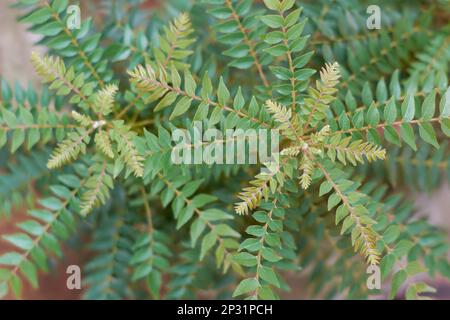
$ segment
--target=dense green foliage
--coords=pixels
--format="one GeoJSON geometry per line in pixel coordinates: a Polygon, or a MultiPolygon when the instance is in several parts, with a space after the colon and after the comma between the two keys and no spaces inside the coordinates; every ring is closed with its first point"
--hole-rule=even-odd
{"type": "Polygon", "coordinates": [[[17,224],[17,232],[0,236],[14,248],[0,257],[0,297],[11,293],[20,298],[24,280],[38,288],[38,272],[53,268],[53,259],[64,254],[60,246],[69,239],[72,244],[88,233],[93,259],[82,269],[86,298],[99,299],[143,298],[197,298],[207,291],[219,298],[275,299],[295,285],[284,278],[293,271],[305,276],[309,296],[363,298],[381,292],[368,289],[366,267],[380,265],[384,291],[393,299],[406,286],[405,296],[411,300],[435,289],[413,276],[421,272],[450,278],[446,234],[415,214],[414,204],[401,193],[407,189],[430,192],[450,177],[449,145],[450,127],[450,88],[448,83],[450,55],[450,7],[447,1],[267,0],[262,1],[242,0],[167,1],[160,7],[143,10],[142,0],[110,0],[82,6],[83,18],[79,31],[66,26],[68,0],[17,0],[15,6],[31,32],[43,36],[38,45],[48,47],[48,55],[33,54],[31,59],[44,87],[23,89],[2,79],[0,102],[0,219],[8,219],[15,210],[28,204],[28,219],[17,224]],[[273,170],[272,164],[175,164],[170,160],[175,143],[170,136],[176,127],[196,131],[193,121],[201,121],[205,128],[232,129],[278,129],[281,136],[280,171],[273,170]],[[375,2],[383,9],[381,30],[366,30],[367,6],[375,2]],[[101,7],[105,15],[95,15],[101,7]]]}

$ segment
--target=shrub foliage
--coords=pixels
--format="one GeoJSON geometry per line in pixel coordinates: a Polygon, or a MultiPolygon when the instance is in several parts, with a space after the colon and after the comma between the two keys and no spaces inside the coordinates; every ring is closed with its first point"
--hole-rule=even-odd
{"type": "MultiPolygon", "coordinates": [[[[383,13],[381,30],[366,30],[367,6],[375,1],[215,0],[191,1],[167,1],[160,7],[142,11],[142,1],[101,1],[95,8],[106,13],[99,18],[82,5],[84,19],[79,30],[67,27],[69,0],[16,0],[21,22],[29,27],[29,32],[42,36],[38,44],[48,49],[47,55],[32,53],[31,60],[43,86],[27,88],[1,80],[0,117],[0,219],[8,219],[14,210],[28,205],[27,219],[18,223],[15,233],[1,235],[13,248],[0,256],[0,297],[11,293],[20,298],[24,280],[39,288],[38,273],[52,269],[54,258],[63,256],[62,244],[88,234],[93,258],[83,269],[86,298],[116,299],[127,298],[196,298],[205,289],[222,298],[276,299],[293,285],[284,276],[292,270],[306,277],[311,296],[362,298],[381,293],[367,288],[367,266],[380,266],[383,288],[390,288],[389,297],[394,299],[402,290],[408,299],[421,298],[423,293],[435,291],[430,285],[413,277],[419,273],[450,277],[446,236],[436,227],[415,215],[415,205],[402,194],[406,189],[431,191],[450,176],[448,138],[450,134],[450,88],[448,84],[450,53],[449,5],[444,1],[378,1],[383,13]],[[272,164],[174,164],[170,157],[176,146],[170,135],[177,127],[195,131],[194,121],[201,122],[204,128],[231,129],[277,129],[280,135],[279,167],[275,171],[272,164]]],[[[206,148],[216,142],[204,142],[206,148]]]]}

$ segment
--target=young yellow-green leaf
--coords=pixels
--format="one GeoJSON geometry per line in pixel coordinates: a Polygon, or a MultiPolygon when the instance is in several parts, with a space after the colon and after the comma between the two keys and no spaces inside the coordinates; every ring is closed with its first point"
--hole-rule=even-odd
{"type": "Polygon", "coordinates": [[[430,286],[423,282],[420,282],[416,283],[410,284],[405,295],[406,299],[410,300],[431,299],[428,297],[423,297],[419,296],[419,293],[435,293],[436,289],[430,286]]]}
{"type": "Polygon", "coordinates": [[[96,135],[94,139],[97,147],[104,154],[110,158],[114,158],[114,153],[112,149],[110,138],[107,132],[102,130],[100,130],[96,135]]]}

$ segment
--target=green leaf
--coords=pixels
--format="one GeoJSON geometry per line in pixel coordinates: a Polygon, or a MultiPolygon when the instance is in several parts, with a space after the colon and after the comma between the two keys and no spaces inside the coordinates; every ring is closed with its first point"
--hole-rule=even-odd
{"type": "Polygon", "coordinates": [[[264,0],[264,3],[267,8],[271,10],[277,11],[279,10],[281,5],[279,0],[264,0]]]}
{"type": "Polygon", "coordinates": [[[57,13],[59,14],[63,12],[67,8],[68,4],[68,0],[60,0],[56,1],[53,1],[52,6],[53,10],[57,13]]]}
{"type": "Polygon", "coordinates": [[[201,92],[201,96],[203,99],[207,99],[211,96],[213,89],[210,77],[209,76],[208,72],[205,72],[203,77],[202,84],[201,92]]]}
{"type": "Polygon", "coordinates": [[[187,70],[186,70],[184,75],[185,87],[186,92],[191,96],[193,96],[195,95],[196,85],[195,81],[193,78],[192,74],[187,70]]]}
{"type": "Polygon", "coordinates": [[[274,31],[269,33],[264,37],[264,41],[267,43],[272,45],[281,42],[284,38],[284,34],[280,31],[274,31]]]}
{"type": "Polygon", "coordinates": [[[334,193],[328,198],[328,211],[329,211],[342,201],[342,200],[338,194],[334,193]]]}
{"type": "Polygon", "coordinates": [[[421,119],[427,121],[433,118],[434,114],[435,114],[436,100],[436,96],[435,91],[432,91],[425,99],[422,106],[422,115],[421,119]]]}
{"type": "Polygon", "coordinates": [[[25,134],[24,130],[15,130],[12,137],[11,152],[12,153],[13,153],[24,143],[25,139],[25,134]]]}
{"type": "Polygon", "coordinates": [[[234,101],[233,106],[235,110],[239,110],[242,109],[245,103],[244,99],[242,95],[241,87],[239,87],[236,95],[234,101]]]}
{"type": "Polygon", "coordinates": [[[259,270],[259,275],[261,278],[262,279],[270,284],[280,288],[280,285],[277,277],[275,273],[272,268],[261,266],[259,270]]]}
{"type": "Polygon", "coordinates": [[[401,108],[402,111],[403,121],[408,122],[409,122],[414,119],[415,111],[415,104],[414,95],[410,94],[405,98],[401,108]]]}
{"type": "Polygon", "coordinates": [[[281,260],[283,258],[277,254],[273,249],[265,247],[264,246],[261,250],[262,257],[266,260],[270,262],[276,262],[281,260]]]}
{"type": "Polygon", "coordinates": [[[410,261],[406,267],[405,270],[407,272],[408,276],[413,276],[420,273],[426,272],[428,270],[418,261],[410,261]]]}
{"type": "Polygon", "coordinates": [[[265,51],[271,55],[277,57],[286,54],[288,49],[287,48],[284,44],[279,44],[272,47],[265,49],[265,51]]]}
{"type": "Polygon", "coordinates": [[[375,105],[376,104],[372,103],[367,113],[367,121],[370,126],[375,127],[376,127],[380,120],[380,117],[378,109],[375,105]]]}
{"type": "Polygon", "coordinates": [[[161,99],[159,103],[157,105],[154,110],[156,112],[161,110],[170,105],[176,100],[177,96],[178,95],[174,92],[169,92],[169,93],[165,95],[163,99],[161,99]]]}
{"type": "Polygon", "coordinates": [[[5,282],[1,282],[0,285],[0,299],[2,299],[7,295],[9,290],[8,288],[8,284],[5,282]]]}
{"type": "Polygon", "coordinates": [[[429,123],[421,123],[423,124],[419,124],[419,134],[422,139],[433,146],[437,149],[439,149],[439,145],[436,138],[435,132],[433,126],[429,123]]]}
{"type": "Polygon", "coordinates": [[[6,109],[3,109],[2,112],[3,118],[9,128],[14,128],[18,125],[16,115],[12,112],[6,109]]]}
{"type": "MultiPolygon", "coordinates": [[[[450,137],[450,119],[446,118],[448,119],[443,119],[439,122],[441,122],[441,129],[444,134],[449,137],[450,137]]],[[[1,143],[0,141],[0,145],[1,147],[1,143]]]]}
{"type": "Polygon", "coordinates": [[[397,239],[400,234],[400,229],[397,225],[393,225],[389,227],[388,227],[383,234],[382,238],[387,244],[391,243],[397,239]]]}
{"type": "Polygon", "coordinates": [[[279,28],[283,26],[284,22],[283,18],[281,16],[277,15],[264,15],[266,16],[261,16],[261,21],[268,26],[272,28],[279,28]]]}
{"type": "Polygon", "coordinates": [[[450,117],[450,87],[448,87],[445,93],[441,96],[441,100],[439,106],[441,117],[450,117]]]}
{"type": "Polygon", "coordinates": [[[32,286],[32,287],[36,289],[38,287],[37,270],[35,266],[29,261],[24,261],[20,266],[20,270],[23,275],[25,276],[32,286]]]}
{"type": "Polygon", "coordinates": [[[335,224],[338,225],[349,213],[349,211],[346,205],[342,204],[337,208],[336,213],[335,224]]]}
{"type": "Polygon", "coordinates": [[[391,289],[391,291],[389,295],[389,299],[394,299],[403,283],[406,281],[407,277],[407,272],[404,270],[399,270],[394,276],[392,280],[391,289]]]}
{"type": "Polygon", "coordinates": [[[218,99],[219,103],[221,106],[225,106],[227,103],[230,97],[230,94],[224,82],[223,77],[220,77],[220,79],[218,89],[218,99]]]}
{"type": "Polygon", "coordinates": [[[298,20],[302,11],[302,9],[297,9],[295,10],[294,10],[290,13],[289,13],[285,19],[284,23],[284,27],[287,28],[288,28],[296,23],[298,20]]]}
{"type": "Polygon", "coordinates": [[[35,25],[41,24],[45,22],[51,18],[52,13],[50,9],[46,7],[44,7],[34,11],[29,15],[21,19],[20,20],[21,23],[29,23],[35,25]]]}
{"type": "Polygon", "coordinates": [[[211,208],[202,212],[202,218],[208,221],[224,220],[228,220],[233,219],[233,216],[220,209],[215,208],[211,208]]]}
{"type": "Polygon", "coordinates": [[[205,236],[204,237],[202,241],[201,247],[200,260],[202,260],[205,256],[208,251],[214,246],[217,240],[217,235],[213,232],[215,231],[211,231],[205,236]]]}
{"type": "Polygon", "coordinates": [[[248,267],[251,267],[256,266],[257,262],[257,260],[256,256],[253,255],[245,252],[240,252],[242,253],[239,253],[233,257],[234,260],[241,265],[248,267]]]}
{"type": "Polygon", "coordinates": [[[332,190],[332,186],[328,181],[324,181],[321,185],[319,189],[319,195],[322,196],[328,193],[332,190]]]}
{"type": "Polygon", "coordinates": [[[169,120],[172,120],[177,117],[185,113],[189,108],[191,104],[192,100],[192,98],[188,97],[184,97],[180,99],[180,100],[176,105],[176,106],[169,118],[169,120]]]}
{"type": "Polygon", "coordinates": [[[239,251],[246,250],[250,252],[254,252],[259,250],[260,249],[262,245],[260,240],[255,238],[250,238],[245,240],[240,244],[239,249],[239,251]]]}
{"type": "Polygon", "coordinates": [[[194,213],[194,208],[191,206],[187,206],[182,209],[177,218],[177,223],[176,228],[179,229],[191,219],[194,213]]]}
{"type": "Polygon", "coordinates": [[[191,225],[190,229],[191,245],[193,247],[195,247],[195,245],[199,237],[204,230],[206,226],[206,225],[204,221],[200,219],[196,219],[191,225]]]}
{"type": "Polygon", "coordinates": [[[362,98],[364,105],[369,106],[371,106],[373,102],[373,95],[372,91],[368,82],[366,82],[363,87],[362,94],[362,98]]]}
{"type": "Polygon", "coordinates": [[[397,116],[397,108],[394,99],[390,99],[390,100],[385,108],[384,113],[384,118],[386,123],[388,124],[392,124],[396,120],[397,116]]]}
{"type": "Polygon", "coordinates": [[[27,235],[23,233],[15,233],[17,234],[8,235],[4,235],[2,238],[11,243],[17,247],[23,250],[30,250],[34,245],[33,240],[27,235]]]}
{"type": "Polygon", "coordinates": [[[384,136],[387,141],[394,144],[399,146],[401,145],[399,137],[396,130],[391,126],[388,126],[384,128],[384,136]]]}
{"type": "Polygon", "coordinates": [[[400,128],[400,134],[403,140],[415,151],[417,150],[417,146],[415,142],[415,137],[413,129],[410,124],[406,123],[403,123],[400,128]]]}
{"type": "Polygon", "coordinates": [[[255,291],[256,289],[260,287],[260,285],[258,281],[254,278],[248,278],[250,279],[245,279],[240,282],[233,293],[233,297],[239,296],[247,293],[255,291]]]}
{"type": "Polygon", "coordinates": [[[9,252],[11,253],[6,253],[0,256],[0,265],[5,265],[14,266],[19,265],[23,258],[19,253],[13,252],[9,252]]]}
{"type": "Polygon", "coordinates": [[[386,254],[382,259],[380,265],[381,276],[383,280],[387,278],[394,266],[396,259],[395,255],[391,254],[386,254]]]}
{"type": "Polygon", "coordinates": [[[54,197],[48,197],[50,198],[46,198],[39,200],[39,203],[46,208],[47,208],[53,211],[57,211],[63,208],[63,206],[62,202],[58,199],[54,197]]]}
{"type": "Polygon", "coordinates": [[[344,222],[343,222],[340,234],[342,235],[346,233],[352,226],[354,223],[354,221],[351,216],[347,216],[344,220],[344,222]]]}
{"type": "Polygon", "coordinates": [[[401,240],[395,247],[393,251],[393,254],[400,258],[403,256],[407,255],[410,250],[413,246],[413,244],[411,241],[407,240],[401,240]]]}

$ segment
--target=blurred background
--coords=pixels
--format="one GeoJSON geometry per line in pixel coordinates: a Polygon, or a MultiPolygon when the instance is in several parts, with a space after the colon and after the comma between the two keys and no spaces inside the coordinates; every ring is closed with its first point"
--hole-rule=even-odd
{"type": "MultiPolygon", "coordinates": [[[[38,87],[39,82],[30,62],[31,51],[43,52],[43,48],[32,46],[40,39],[26,32],[26,27],[17,23],[17,11],[8,7],[14,0],[0,0],[0,75],[10,82],[18,81],[22,85],[26,87],[30,82],[38,87]]],[[[34,290],[30,287],[24,288],[23,299],[79,299],[82,295],[82,290],[69,291],[66,287],[66,267],[73,264],[81,266],[89,259],[89,251],[82,248],[76,249],[66,247],[63,259],[59,260],[54,269],[48,274],[40,274],[40,290],[34,290]]],[[[417,204],[418,215],[427,217],[431,223],[437,225],[446,230],[450,241],[450,186],[447,182],[431,194],[409,193],[410,200],[417,204]]],[[[285,294],[283,298],[298,299],[304,297],[305,293],[303,289],[301,275],[296,276],[290,275],[287,280],[291,283],[293,288],[292,292],[285,294]]],[[[3,220],[0,226],[0,235],[14,231],[13,225],[25,218],[24,212],[14,212],[10,220],[3,220]]],[[[438,297],[442,299],[450,299],[450,283],[443,279],[435,279],[432,285],[438,290],[438,297]]],[[[143,8],[149,8],[160,5],[154,0],[149,0],[143,4],[143,8]]],[[[10,249],[5,242],[0,241],[0,255],[10,249]]],[[[94,1],[82,1],[82,5],[87,3],[91,5],[94,1]]]]}

